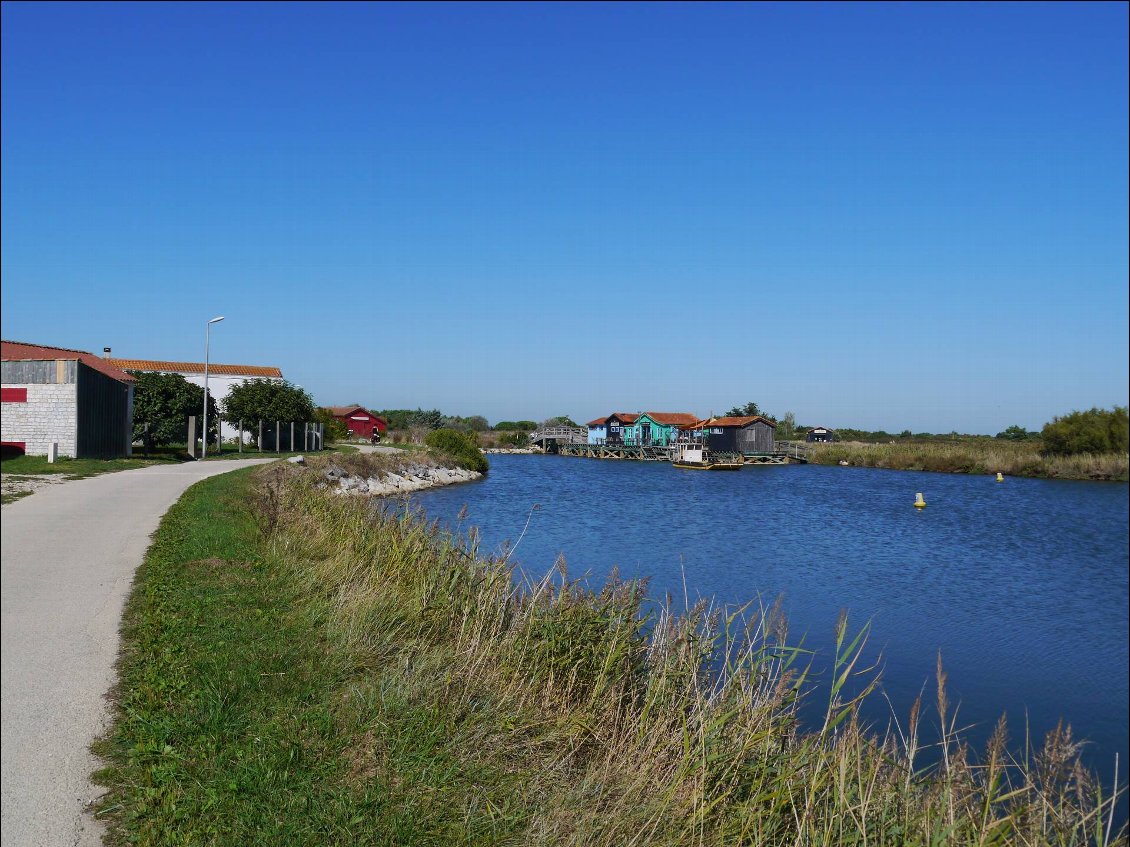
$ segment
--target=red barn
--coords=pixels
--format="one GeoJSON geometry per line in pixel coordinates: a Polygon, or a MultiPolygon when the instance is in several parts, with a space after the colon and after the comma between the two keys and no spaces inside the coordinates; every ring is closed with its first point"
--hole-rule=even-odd
{"type": "Polygon", "coordinates": [[[353,436],[371,440],[373,433],[384,433],[387,429],[387,422],[378,416],[374,415],[362,406],[356,405],[349,406],[329,407],[328,410],[336,420],[344,424],[353,436]]]}

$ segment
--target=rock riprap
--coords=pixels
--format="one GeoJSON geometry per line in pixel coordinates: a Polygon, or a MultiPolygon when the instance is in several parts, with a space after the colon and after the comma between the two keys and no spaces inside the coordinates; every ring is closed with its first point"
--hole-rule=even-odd
{"type": "Polygon", "coordinates": [[[323,474],[335,493],[380,496],[396,495],[453,484],[473,481],[482,477],[481,473],[460,468],[447,468],[419,464],[406,466],[399,472],[386,472],[377,477],[364,477],[352,474],[332,464],[323,474]]]}

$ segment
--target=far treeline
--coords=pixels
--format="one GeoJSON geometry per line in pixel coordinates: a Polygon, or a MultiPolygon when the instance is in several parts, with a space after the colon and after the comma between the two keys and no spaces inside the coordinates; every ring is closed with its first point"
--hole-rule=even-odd
{"type": "MultiPolygon", "coordinates": [[[[1010,442],[1032,442],[1042,455],[1061,456],[1083,454],[1125,454],[1130,446],[1130,430],[1127,407],[1116,406],[1109,410],[1095,408],[1085,411],[1075,411],[1046,423],[1041,431],[1030,431],[1019,425],[1013,425],[991,437],[995,440],[1010,442]]],[[[884,430],[873,431],[843,427],[833,428],[836,441],[891,444],[901,442],[953,443],[967,441],[984,441],[991,436],[952,432],[946,433],[912,432],[909,428],[895,434],[884,430]]],[[[815,426],[799,424],[791,411],[778,418],[761,410],[754,401],[731,408],[726,414],[730,416],[762,416],[777,423],[777,439],[786,440],[802,436],[815,426]]]]}

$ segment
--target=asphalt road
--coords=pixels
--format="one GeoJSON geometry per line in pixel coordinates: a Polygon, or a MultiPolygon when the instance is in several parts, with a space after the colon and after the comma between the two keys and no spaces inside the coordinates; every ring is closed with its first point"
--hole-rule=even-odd
{"type": "Polygon", "coordinates": [[[192,483],[204,478],[268,460],[252,459],[168,465],[115,473],[54,485],[2,508],[0,542],[2,581],[2,724],[0,758],[2,781],[2,824],[0,842],[5,847],[45,847],[101,844],[102,826],[83,810],[101,792],[88,778],[99,765],[88,747],[106,726],[109,715],[104,696],[113,685],[120,616],[136,570],[162,515],[192,483]]]}

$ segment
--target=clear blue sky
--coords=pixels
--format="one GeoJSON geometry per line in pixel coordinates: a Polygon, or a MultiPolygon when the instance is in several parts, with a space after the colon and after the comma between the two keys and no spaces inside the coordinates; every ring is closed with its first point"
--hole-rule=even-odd
{"type": "Polygon", "coordinates": [[[211,336],[213,361],[275,365],[322,403],[431,408],[496,420],[569,414],[583,421],[616,410],[721,411],[752,399],[769,412],[829,426],[994,433],[1015,422],[1033,429],[1070,409],[1128,403],[1128,4],[526,5],[81,4],[2,4],[2,337],[154,359],[201,360],[207,318],[227,315],[211,336]]]}

